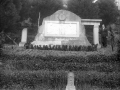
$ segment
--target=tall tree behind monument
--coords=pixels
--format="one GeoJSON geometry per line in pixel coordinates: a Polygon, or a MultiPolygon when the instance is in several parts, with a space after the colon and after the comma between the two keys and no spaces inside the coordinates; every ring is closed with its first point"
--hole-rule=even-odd
{"type": "Polygon", "coordinates": [[[98,12],[99,14],[99,9],[97,4],[92,3],[93,0],[71,0],[69,4],[69,10],[75,13],[81,17],[81,18],[88,19],[95,19],[99,18],[98,12]]]}
{"type": "Polygon", "coordinates": [[[116,20],[119,13],[118,14],[118,10],[115,4],[115,0],[99,0],[98,4],[99,6],[99,10],[100,8],[99,14],[100,18],[102,18],[104,24],[106,25],[110,23],[114,23],[116,20]]]}
{"type": "Polygon", "coordinates": [[[16,0],[16,3],[12,2],[15,0],[1,0],[0,3],[0,22],[1,26],[0,31],[5,30],[10,30],[8,31],[13,30],[14,26],[19,19],[20,17],[18,11],[18,9],[19,11],[21,7],[16,7],[15,3],[16,5],[18,0],[16,0]]]}
{"type": "MultiPolygon", "coordinates": [[[[114,0],[99,0],[95,3],[93,3],[93,0],[68,0],[67,3],[67,10],[74,12],[76,14],[82,18],[87,19],[93,19],[102,18],[104,23],[114,22],[112,21],[114,21],[117,14],[118,13],[117,8],[115,5],[114,0]]],[[[26,1],[22,1],[23,7],[20,14],[22,20],[23,19],[26,17],[30,16],[33,22],[37,24],[38,19],[39,15],[39,12],[41,12],[41,16],[40,25],[43,19],[44,18],[54,13],[54,12],[63,8],[63,3],[62,1],[64,0],[24,0],[26,1]]]]}

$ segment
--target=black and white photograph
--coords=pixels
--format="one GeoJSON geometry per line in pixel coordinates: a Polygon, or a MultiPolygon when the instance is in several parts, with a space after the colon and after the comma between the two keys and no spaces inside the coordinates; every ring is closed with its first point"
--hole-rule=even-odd
{"type": "Polygon", "coordinates": [[[0,90],[120,90],[120,0],[0,0],[0,90]]]}

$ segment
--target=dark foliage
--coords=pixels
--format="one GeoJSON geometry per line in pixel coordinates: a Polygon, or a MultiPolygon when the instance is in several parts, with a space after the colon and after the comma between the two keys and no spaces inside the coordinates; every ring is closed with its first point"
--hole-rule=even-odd
{"type": "Polygon", "coordinates": [[[113,66],[118,63],[117,55],[108,56],[102,55],[89,55],[85,57],[83,56],[49,56],[49,55],[45,57],[41,56],[37,56],[33,57],[35,56],[24,55],[18,56],[14,55],[8,56],[10,55],[2,55],[1,60],[2,58],[2,62],[12,62],[10,63],[15,69],[20,70],[49,70],[53,71],[60,70],[70,70],[77,71],[82,70],[82,71],[86,70],[84,71],[94,70],[105,72],[111,72],[116,70],[120,70],[117,68],[116,67],[118,66],[113,66]],[[98,65],[95,65],[96,64],[98,65]]]}

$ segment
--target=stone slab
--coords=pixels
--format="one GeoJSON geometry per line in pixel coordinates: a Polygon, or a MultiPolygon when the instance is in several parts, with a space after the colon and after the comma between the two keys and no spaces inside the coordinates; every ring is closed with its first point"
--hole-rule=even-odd
{"type": "Polygon", "coordinates": [[[52,37],[79,37],[79,32],[80,34],[79,29],[79,22],[73,22],[67,21],[63,23],[59,23],[59,21],[45,21],[45,38],[46,36],[49,37],[47,36],[52,37]]]}
{"type": "Polygon", "coordinates": [[[66,90],[76,90],[75,86],[74,85],[74,73],[73,72],[69,72],[68,75],[68,79],[67,83],[66,90]]]}

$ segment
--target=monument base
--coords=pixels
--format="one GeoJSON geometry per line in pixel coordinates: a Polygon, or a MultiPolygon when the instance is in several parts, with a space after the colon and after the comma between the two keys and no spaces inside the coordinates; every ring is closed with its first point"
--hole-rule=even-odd
{"type": "Polygon", "coordinates": [[[24,46],[26,42],[20,42],[19,45],[19,47],[24,47],[24,46]]]}
{"type": "Polygon", "coordinates": [[[62,45],[61,41],[34,41],[31,43],[33,46],[37,46],[42,45],[40,46],[47,45],[62,45]]]}
{"type": "Polygon", "coordinates": [[[98,44],[97,49],[100,49],[101,48],[101,44],[98,44]]]}
{"type": "Polygon", "coordinates": [[[68,45],[73,46],[91,46],[91,44],[87,44],[84,40],[71,40],[67,39],[69,40],[50,40],[38,41],[34,41],[31,43],[33,46],[37,46],[42,45],[40,46],[47,45],[49,46],[50,45],[66,45],[70,46],[68,45]]]}
{"type": "Polygon", "coordinates": [[[75,86],[73,84],[72,86],[68,85],[67,85],[65,90],[76,90],[75,86]]]}

